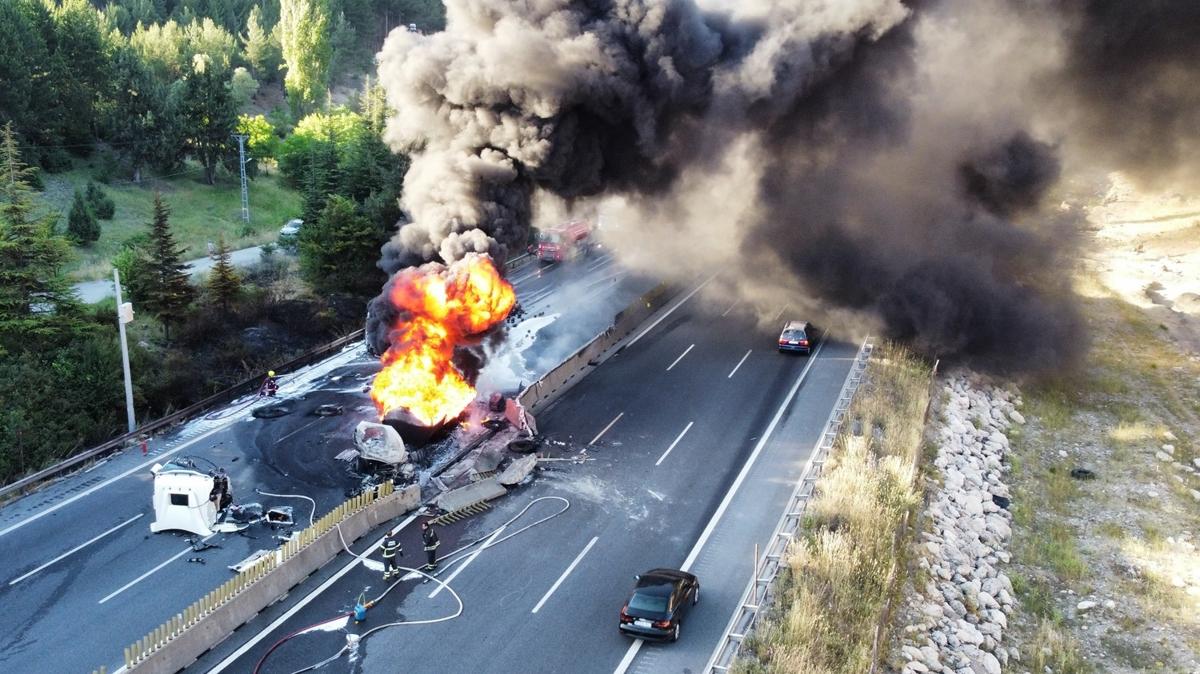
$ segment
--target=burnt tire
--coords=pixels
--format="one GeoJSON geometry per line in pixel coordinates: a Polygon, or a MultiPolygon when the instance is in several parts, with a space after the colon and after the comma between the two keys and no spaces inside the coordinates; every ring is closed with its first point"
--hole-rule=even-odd
{"type": "Polygon", "coordinates": [[[289,405],[282,403],[275,403],[260,406],[252,410],[251,414],[256,418],[260,418],[265,419],[282,417],[291,413],[292,409],[289,405]]]}
{"type": "Polygon", "coordinates": [[[528,454],[537,450],[539,445],[538,441],[534,439],[523,439],[512,440],[507,447],[509,451],[520,454],[528,454]]]}

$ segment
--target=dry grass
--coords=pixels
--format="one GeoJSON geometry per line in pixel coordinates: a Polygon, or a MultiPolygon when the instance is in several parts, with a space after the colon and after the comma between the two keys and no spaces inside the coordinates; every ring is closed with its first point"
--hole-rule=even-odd
{"type": "Polygon", "coordinates": [[[799,537],[791,548],[788,563],[776,584],[774,606],[743,649],[734,669],[741,672],[819,672],[859,674],[870,669],[873,634],[890,593],[896,589],[891,581],[895,537],[905,515],[920,502],[912,479],[922,451],[923,415],[929,395],[930,374],[928,365],[898,346],[878,346],[848,416],[851,421],[839,436],[799,537]]]}
{"type": "Polygon", "coordinates": [[[1024,615],[1010,622],[1011,634],[1022,647],[1020,671],[1103,672],[1186,671],[1200,650],[1200,601],[1185,590],[1200,587],[1198,554],[1176,539],[1183,531],[1197,532],[1200,520],[1188,489],[1200,488],[1197,477],[1154,456],[1165,442],[1174,445],[1174,457],[1186,465],[1194,456],[1200,420],[1200,364],[1181,355],[1156,320],[1092,281],[1082,279],[1083,301],[1095,344],[1080,372],[1025,390],[1027,426],[1012,436],[1013,567],[1010,571],[1024,615]],[[1115,607],[1079,615],[1074,606],[1084,597],[1095,600],[1114,599],[1115,607]],[[1097,479],[1084,482],[1070,479],[1069,470],[1079,465],[1096,471],[1097,479]]]}

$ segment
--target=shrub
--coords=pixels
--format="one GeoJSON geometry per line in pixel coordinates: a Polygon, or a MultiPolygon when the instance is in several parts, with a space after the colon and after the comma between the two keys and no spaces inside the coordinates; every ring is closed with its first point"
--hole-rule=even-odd
{"type": "Polygon", "coordinates": [[[98,240],[100,233],[100,228],[95,216],[85,201],[82,193],[77,189],[75,193],[73,203],[69,214],[67,231],[71,238],[81,245],[88,245],[98,240]]]}
{"type": "Polygon", "coordinates": [[[89,181],[86,190],[86,197],[88,204],[97,218],[104,220],[112,220],[115,214],[115,204],[109,195],[101,188],[96,185],[93,181],[89,181]]]}

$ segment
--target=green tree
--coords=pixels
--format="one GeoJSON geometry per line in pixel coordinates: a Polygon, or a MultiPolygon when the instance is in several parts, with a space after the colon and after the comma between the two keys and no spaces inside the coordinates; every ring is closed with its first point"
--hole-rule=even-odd
{"type": "Polygon", "coordinates": [[[229,86],[230,91],[235,107],[239,110],[246,108],[250,103],[253,97],[257,92],[259,88],[259,84],[245,67],[238,67],[234,70],[230,79],[229,86]]]}
{"type": "Polygon", "coordinates": [[[301,273],[319,293],[344,292],[365,296],[377,292],[385,277],[374,264],[378,258],[380,247],[386,239],[385,232],[357,212],[351,200],[335,195],[329,197],[324,208],[314,223],[307,220],[299,235],[299,252],[301,273]]]}
{"type": "Polygon", "coordinates": [[[129,38],[130,45],[162,81],[171,81],[182,76],[186,68],[187,39],[182,28],[173,19],[161,24],[139,24],[129,38]]]}
{"type": "Polygon", "coordinates": [[[332,57],[331,26],[329,0],[281,0],[279,29],[282,52],[287,68],[285,83],[291,105],[296,112],[312,109],[324,96],[328,87],[330,62],[332,57]]]}
{"type": "Polygon", "coordinates": [[[227,71],[232,67],[239,53],[237,40],[221,26],[216,24],[211,18],[206,17],[199,20],[194,20],[185,26],[184,31],[186,42],[186,62],[193,62],[195,56],[199,54],[206,55],[214,66],[221,71],[227,71]]]}
{"type": "Polygon", "coordinates": [[[226,83],[227,78],[223,72],[214,67],[207,56],[197,54],[191,75],[185,80],[181,104],[181,117],[185,120],[188,146],[192,154],[204,166],[206,184],[215,184],[215,171],[218,163],[229,157],[233,134],[237,123],[236,109],[226,83]]]}
{"type": "Polygon", "coordinates": [[[54,216],[37,216],[33,194],[28,182],[32,172],[21,160],[11,121],[0,131],[0,351],[17,343],[28,349],[40,344],[43,338],[60,336],[77,327],[78,302],[61,270],[71,255],[66,239],[53,234],[54,216]]]}
{"type": "Polygon", "coordinates": [[[0,1],[0,34],[4,34],[4,44],[0,51],[0,118],[13,122],[15,129],[28,143],[53,142],[45,136],[43,112],[45,108],[45,95],[35,95],[35,91],[42,93],[41,89],[48,77],[47,67],[48,55],[45,37],[39,27],[50,20],[44,6],[31,0],[0,1]]]}
{"type": "Polygon", "coordinates": [[[244,58],[260,81],[269,82],[276,81],[282,60],[281,48],[274,33],[267,30],[263,23],[262,11],[260,6],[256,5],[251,11],[247,19],[246,31],[242,38],[244,58]]]}
{"type": "Polygon", "coordinates": [[[214,302],[227,311],[237,299],[241,290],[241,279],[231,262],[230,250],[222,234],[218,240],[215,263],[208,279],[208,290],[214,302]]]}
{"type": "Polygon", "coordinates": [[[164,147],[170,140],[167,133],[170,123],[168,117],[170,113],[166,89],[138,54],[132,48],[120,48],[114,56],[108,97],[109,103],[106,116],[107,135],[117,149],[125,156],[132,168],[134,182],[140,184],[142,169],[160,157],[164,147]]]}
{"type": "Polygon", "coordinates": [[[63,0],[52,6],[53,31],[47,41],[49,49],[49,83],[45,92],[53,102],[42,122],[57,130],[57,135],[74,149],[83,151],[94,137],[97,125],[96,105],[100,98],[101,88],[108,79],[110,43],[103,30],[98,12],[85,0],[63,0]]]}
{"type": "Polygon", "coordinates": [[[82,192],[76,188],[71,209],[69,213],[67,230],[69,235],[78,243],[86,246],[98,240],[100,235],[100,228],[95,215],[91,210],[82,192]]]}
{"type": "Polygon", "coordinates": [[[279,141],[272,124],[262,114],[253,116],[240,115],[237,127],[237,133],[247,135],[247,154],[255,160],[246,166],[251,177],[257,174],[258,167],[274,163],[279,141]]]}
{"type": "Polygon", "coordinates": [[[98,219],[105,220],[112,220],[115,214],[115,204],[109,195],[92,181],[90,179],[87,184],[85,196],[89,207],[98,219]]]}
{"type": "Polygon", "coordinates": [[[182,262],[182,249],[177,247],[170,227],[168,206],[162,201],[161,193],[155,193],[153,219],[150,225],[149,257],[144,291],[146,296],[143,303],[147,310],[159,318],[164,327],[164,337],[169,341],[171,325],[182,319],[194,296],[194,289],[189,283],[187,265],[182,262]]]}

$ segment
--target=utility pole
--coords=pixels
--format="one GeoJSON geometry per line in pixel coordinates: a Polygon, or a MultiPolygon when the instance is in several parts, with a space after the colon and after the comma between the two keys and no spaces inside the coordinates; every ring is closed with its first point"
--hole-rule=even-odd
{"type": "Polygon", "coordinates": [[[121,289],[118,270],[114,268],[113,272],[114,278],[114,286],[117,309],[120,344],[124,377],[125,398],[126,398],[128,432],[133,433],[136,429],[135,415],[134,410],[130,364],[127,346],[125,324],[133,321],[133,308],[131,303],[122,303],[121,289]]]}
{"type": "Polygon", "coordinates": [[[244,134],[235,134],[234,137],[239,143],[239,161],[241,188],[241,200],[242,218],[245,223],[249,223],[250,220],[248,202],[248,187],[246,171],[247,160],[245,154],[245,142],[249,137],[244,134]]]}

